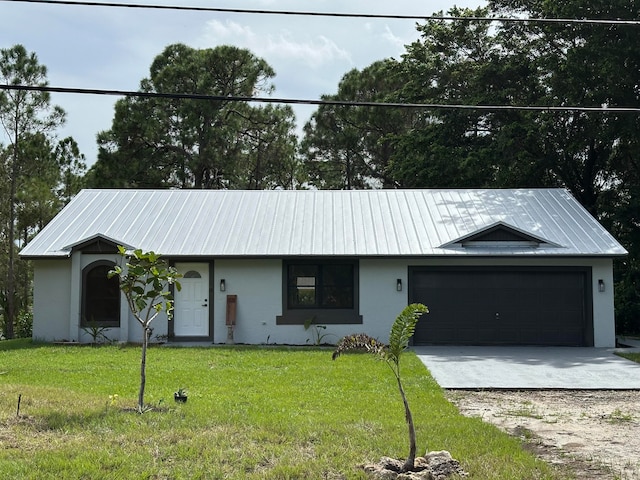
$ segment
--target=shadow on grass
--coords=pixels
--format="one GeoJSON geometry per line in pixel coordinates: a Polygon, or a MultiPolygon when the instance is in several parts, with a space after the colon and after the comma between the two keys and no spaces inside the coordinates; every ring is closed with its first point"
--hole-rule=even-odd
{"type": "Polygon", "coordinates": [[[36,415],[37,427],[39,431],[54,431],[63,430],[67,431],[77,428],[85,428],[91,425],[102,422],[110,414],[105,410],[99,410],[88,412],[66,412],[62,411],[48,412],[44,414],[36,415]]]}
{"type": "Polygon", "coordinates": [[[52,431],[82,429],[86,429],[96,425],[107,424],[113,421],[118,423],[122,419],[121,415],[130,416],[143,416],[164,415],[173,411],[171,408],[160,406],[150,406],[141,414],[136,407],[110,407],[99,410],[77,412],[55,411],[31,417],[32,421],[38,430],[43,431],[52,431]]]}
{"type": "Polygon", "coordinates": [[[21,339],[0,340],[0,351],[7,351],[25,349],[31,349],[40,348],[48,345],[47,343],[41,342],[35,342],[29,338],[19,338],[21,339]]]}

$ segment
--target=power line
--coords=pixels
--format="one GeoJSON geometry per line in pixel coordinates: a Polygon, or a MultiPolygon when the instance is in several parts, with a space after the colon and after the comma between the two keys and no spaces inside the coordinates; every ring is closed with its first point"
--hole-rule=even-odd
{"type": "Polygon", "coordinates": [[[447,16],[439,15],[414,15],[347,13],[302,11],[268,10],[189,6],[169,5],[135,4],[129,4],[114,2],[105,2],[58,0],[54,1],[46,0],[0,0],[0,2],[28,3],[102,7],[120,8],[210,12],[225,13],[301,16],[378,19],[423,20],[467,21],[490,22],[517,23],[579,24],[608,25],[627,25],[640,26],[640,20],[602,19],[539,18],[494,17],[447,16]]]}
{"type": "Polygon", "coordinates": [[[313,105],[322,105],[356,107],[369,107],[392,108],[446,110],[517,111],[575,112],[608,113],[640,113],[640,107],[591,107],[569,106],[532,106],[498,105],[444,104],[418,103],[372,102],[333,100],[326,100],[277,98],[242,96],[226,96],[199,94],[149,92],[118,90],[23,85],[6,85],[0,84],[0,90],[33,91],[56,93],[117,96],[124,97],[155,98],[200,100],[209,101],[278,104],[313,105]]]}

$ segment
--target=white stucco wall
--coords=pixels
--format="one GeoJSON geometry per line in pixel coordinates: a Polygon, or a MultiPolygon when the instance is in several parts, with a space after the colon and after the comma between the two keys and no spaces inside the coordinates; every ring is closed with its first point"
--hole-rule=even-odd
{"type": "MultiPolygon", "coordinates": [[[[114,262],[119,260],[118,255],[105,256],[101,255],[83,255],[76,253],[70,258],[51,260],[40,260],[34,261],[34,311],[33,336],[34,340],[51,341],[70,341],[91,342],[91,336],[83,330],[80,325],[82,294],[82,269],[93,262],[106,259],[114,262]]],[[[126,334],[128,328],[112,328],[105,334],[111,339],[119,341],[127,341],[126,334]]],[[[123,298],[121,305],[121,325],[127,325],[128,310],[126,310],[126,303],[123,298]]]]}
{"type": "Polygon", "coordinates": [[[614,291],[612,259],[594,259],[592,262],[592,282],[594,333],[594,347],[615,347],[615,327],[614,304],[614,291]],[[599,292],[598,281],[601,279],[604,283],[604,292],[599,292]]]}
{"type": "Polygon", "coordinates": [[[52,341],[68,339],[70,311],[71,273],[71,259],[62,260],[41,260],[33,262],[34,266],[33,336],[33,340],[52,342],[52,341]]]}
{"type": "MultiPolygon", "coordinates": [[[[594,341],[596,347],[614,347],[615,336],[612,259],[600,259],[474,258],[460,258],[406,259],[360,259],[359,264],[359,308],[364,322],[360,325],[330,325],[320,333],[329,335],[324,340],[333,343],[346,334],[364,332],[387,342],[390,328],[396,316],[408,302],[408,266],[488,265],[563,266],[592,266],[592,281],[594,341]],[[397,292],[396,279],[402,279],[403,291],[397,292]],[[605,292],[598,290],[598,279],[604,280],[605,292]]],[[[258,344],[299,344],[312,343],[312,332],[304,330],[303,325],[276,325],[276,317],[282,314],[282,259],[223,259],[214,261],[213,286],[214,343],[225,343],[227,339],[226,314],[226,295],[238,295],[237,324],[234,330],[235,343],[258,344]],[[219,284],[225,278],[226,292],[220,292],[219,284]]],[[[34,338],[49,341],[65,339],[87,341],[91,339],[80,329],[81,287],[81,269],[96,260],[107,259],[118,262],[119,256],[75,255],[72,259],[35,261],[34,310],[34,338]]],[[[141,328],[129,313],[126,303],[122,298],[121,307],[122,328],[109,330],[108,336],[116,340],[137,342],[141,341],[141,328]]],[[[154,321],[154,335],[167,334],[168,321],[163,315],[154,321]]]]}
{"type": "Polygon", "coordinates": [[[365,259],[360,261],[360,311],[363,317],[363,324],[360,330],[386,343],[388,340],[390,329],[396,317],[408,303],[408,260],[365,259]],[[402,283],[402,290],[398,291],[396,287],[398,278],[402,283]]]}
{"type": "Polygon", "coordinates": [[[229,260],[215,260],[214,267],[213,296],[214,308],[214,343],[223,343],[227,342],[226,311],[226,295],[237,295],[236,325],[233,335],[235,343],[259,344],[270,343],[291,343],[291,333],[276,326],[276,316],[281,314],[282,306],[282,261],[269,259],[229,260]],[[222,293],[219,288],[221,278],[225,279],[226,291],[222,293]]]}

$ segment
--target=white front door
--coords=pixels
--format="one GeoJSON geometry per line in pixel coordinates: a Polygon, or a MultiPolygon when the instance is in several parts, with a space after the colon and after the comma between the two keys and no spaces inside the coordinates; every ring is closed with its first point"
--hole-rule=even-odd
{"type": "Polygon", "coordinates": [[[181,290],[175,289],[174,335],[178,337],[209,336],[209,307],[210,303],[209,292],[209,265],[205,263],[176,263],[177,271],[184,276],[179,279],[181,290]]]}

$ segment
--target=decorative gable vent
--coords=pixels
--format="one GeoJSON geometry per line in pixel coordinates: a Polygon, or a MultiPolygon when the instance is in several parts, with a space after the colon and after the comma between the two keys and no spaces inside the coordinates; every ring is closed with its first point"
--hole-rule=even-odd
{"type": "Polygon", "coordinates": [[[441,248],[452,247],[461,247],[465,248],[478,247],[494,247],[498,248],[511,247],[523,247],[536,248],[542,245],[546,246],[559,247],[559,245],[555,243],[534,235],[502,222],[498,222],[487,227],[481,229],[442,245],[441,248]]]}
{"type": "Polygon", "coordinates": [[[102,238],[97,238],[93,240],[82,245],[78,245],[76,248],[86,254],[118,253],[117,245],[110,241],[102,238]]]}
{"type": "Polygon", "coordinates": [[[102,234],[98,233],[73,244],[66,246],[65,249],[70,252],[75,251],[81,251],[85,254],[103,254],[118,253],[118,246],[122,245],[131,250],[132,247],[102,234]]]}

